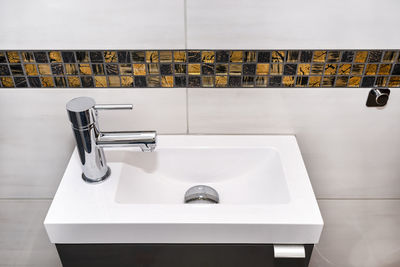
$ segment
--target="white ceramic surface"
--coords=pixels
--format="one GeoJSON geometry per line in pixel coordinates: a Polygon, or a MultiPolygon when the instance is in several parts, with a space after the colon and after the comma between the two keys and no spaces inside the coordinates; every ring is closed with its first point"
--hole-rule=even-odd
{"type": "Polygon", "coordinates": [[[27,0],[2,0],[0,12],[0,49],[22,50],[27,49],[139,49],[185,49],[184,0],[171,0],[167,1],[159,0],[134,1],[124,0],[115,0],[111,2],[106,0],[37,0],[33,1],[27,0]]]}
{"type": "Polygon", "coordinates": [[[81,170],[76,152],[73,154],[44,223],[52,243],[300,243],[317,243],[322,229],[323,222],[294,136],[192,136],[184,135],[164,136],[160,135],[155,153],[142,153],[133,148],[111,149],[106,153],[112,172],[110,178],[103,183],[95,185],[85,183],[81,178],[81,170]],[[183,204],[184,193],[190,186],[204,184],[214,187],[220,194],[221,203],[216,205],[190,204],[183,204]]]}
{"type": "Polygon", "coordinates": [[[357,0],[339,0],[333,1],[305,0],[301,1],[295,0],[268,1],[264,0],[187,0],[187,49],[368,49],[399,49],[400,36],[396,34],[398,22],[398,12],[400,8],[400,2],[395,0],[366,0],[361,2],[357,0]]]}

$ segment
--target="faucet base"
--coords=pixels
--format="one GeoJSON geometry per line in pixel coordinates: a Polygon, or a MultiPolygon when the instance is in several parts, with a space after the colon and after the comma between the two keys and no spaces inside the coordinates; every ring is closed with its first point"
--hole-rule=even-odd
{"type": "Polygon", "coordinates": [[[107,171],[105,175],[102,177],[98,179],[93,179],[86,177],[82,172],[82,178],[85,182],[93,184],[97,184],[102,182],[106,180],[111,174],[111,170],[110,167],[107,167],[107,171]]]}

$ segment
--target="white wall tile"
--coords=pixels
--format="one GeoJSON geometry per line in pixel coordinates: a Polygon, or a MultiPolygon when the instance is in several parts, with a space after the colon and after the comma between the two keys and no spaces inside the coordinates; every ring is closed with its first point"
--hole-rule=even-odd
{"type": "Polygon", "coordinates": [[[99,111],[100,125],[103,130],[156,130],[163,134],[186,133],[186,89],[103,89],[99,90],[91,89],[56,89],[52,90],[38,89],[3,89],[0,93],[0,123],[2,127],[0,133],[0,198],[33,197],[52,197],[61,178],[73,148],[74,144],[71,127],[65,109],[66,102],[75,97],[82,96],[90,96],[95,98],[98,103],[134,103],[134,109],[130,111],[99,111]]]}
{"type": "Polygon", "coordinates": [[[395,34],[398,23],[398,11],[400,7],[400,2],[393,0],[366,0],[361,2],[357,0],[336,0],[335,2],[314,0],[299,1],[295,0],[268,1],[262,0],[187,0],[187,43],[189,49],[326,49],[379,49],[397,49],[400,41],[400,36],[395,34]]]}
{"type": "Polygon", "coordinates": [[[320,200],[319,204],[325,224],[320,242],[314,249],[311,260],[310,267],[400,267],[400,200],[320,200]]]}
{"type": "Polygon", "coordinates": [[[50,205],[51,201],[47,200],[32,200],[28,201],[6,200],[0,200],[0,266],[5,267],[61,267],[61,265],[55,246],[50,243],[43,225],[44,218],[50,205]]]}
{"type": "Polygon", "coordinates": [[[106,49],[180,49],[185,48],[184,13],[184,0],[171,0],[167,1],[159,0],[133,1],[125,0],[115,0],[111,2],[106,0],[60,0],[56,1],[48,0],[37,0],[33,1],[27,0],[2,0],[0,14],[0,49],[106,49]]]}
{"type": "Polygon", "coordinates": [[[392,90],[388,105],[384,109],[367,108],[365,104],[369,89],[330,89],[326,88],[317,89],[189,89],[189,133],[226,134],[296,134],[315,192],[318,197],[326,198],[331,197],[400,197],[400,166],[399,162],[400,154],[400,91],[392,90]]]}

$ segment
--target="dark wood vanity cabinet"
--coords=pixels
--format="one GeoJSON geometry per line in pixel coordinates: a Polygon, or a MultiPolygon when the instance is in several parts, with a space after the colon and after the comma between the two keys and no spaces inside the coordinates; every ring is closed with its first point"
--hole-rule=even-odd
{"type": "Polygon", "coordinates": [[[304,267],[308,266],[313,248],[313,244],[305,244],[306,258],[274,258],[274,252],[273,245],[269,244],[56,244],[57,249],[62,263],[64,267],[103,267],[107,266],[114,267],[200,267],[304,267]]]}

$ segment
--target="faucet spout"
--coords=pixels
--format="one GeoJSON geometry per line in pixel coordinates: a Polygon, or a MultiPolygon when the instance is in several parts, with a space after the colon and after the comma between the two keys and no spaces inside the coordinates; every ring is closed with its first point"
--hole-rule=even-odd
{"type": "Polygon", "coordinates": [[[97,138],[96,144],[100,147],[140,147],[143,152],[150,152],[154,150],[156,146],[157,135],[155,131],[121,131],[117,132],[101,132],[97,138]]]}

